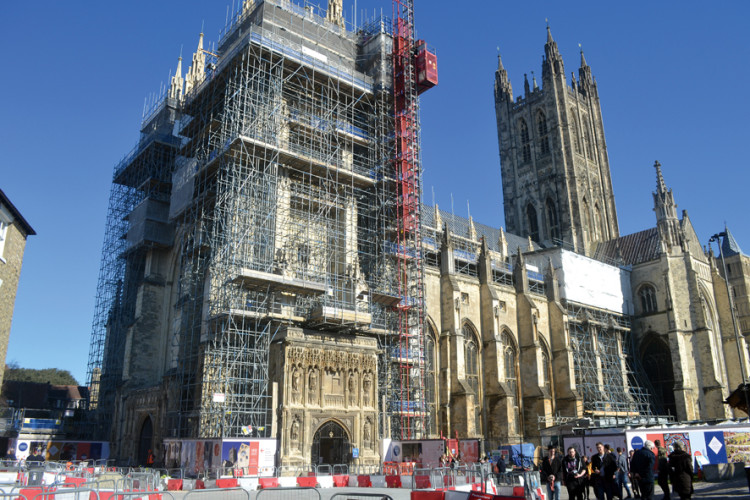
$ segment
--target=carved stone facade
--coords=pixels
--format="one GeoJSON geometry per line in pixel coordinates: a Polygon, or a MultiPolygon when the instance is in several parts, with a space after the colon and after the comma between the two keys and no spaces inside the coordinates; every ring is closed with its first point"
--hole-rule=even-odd
{"type": "MultiPolygon", "coordinates": [[[[378,432],[379,424],[375,382],[378,378],[377,341],[372,338],[350,335],[333,335],[329,333],[288,327],[280,336],[279,341],[272,346],[270,376],[280,387],[278,416],[280,429],[290,429],[281,433],[280,449],[281,465],[297,465],[318,463],[320,456],[311,456],[316,452],[321,455],[320,442],[315,443],[315,436],[328,423],[332,422],[340,426],[345,440],[359,451],[358,464],[370,464],[379,463],[378,432]]],[[[352,456],[343,456],[340,463],[348,463],[352,456]]],[[[350,455],[351,450],[347,449],[345,454],[350,455]]]]}

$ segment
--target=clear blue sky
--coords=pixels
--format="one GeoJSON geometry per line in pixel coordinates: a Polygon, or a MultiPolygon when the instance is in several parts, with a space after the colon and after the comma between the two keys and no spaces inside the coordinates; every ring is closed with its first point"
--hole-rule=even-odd
{"type": "MultiPolygon", "coordinates": [[[[599,85],[621,235],[654,226],[651,192],[655,189],[654,160],[660,160],[667,185],[674,189],[678,210],[687,209],[703,243],[726,222],[746,252],[750,249],[748,159],[750,100],[746,85],[750,78],[750,51],[747,32],[750,3],[744,0],[714,2],[696,1],[567,2],[486,0],[482,2],[415,0],[418,34],[438,50],[440,85],[422,96],[422,125],[425,201],[432,204],[432,188],[440,208],[450,210],[452,193],[455,213],[466,216],[468,199],[473,217],[482,224],[504,226],[492,88],[499,46],[516,94],[523,89],[523,73],[540,75],[547,17],[569,72],[578,70],[580,42],[599,85]]],[[[29,239],[16,304],[7,361],[27,367],[68,369],[84,383],[102,241],[113,167],[136,143],[145,97],[166,83],[183,45],[184,58],[189,61],[204,21],[207,42],[217,40],[228,10],[226,1],[171,0],[112,2],[42,0],[2,3],[0,41],[6,52],[0,84],[0,186],[39,234],[29,239]]],[[[358,10],[392,12],[389,0],[358,0],[358,10]]],[[[344,0],[344,10],[350,20],[354,1],[344,0]]]]}

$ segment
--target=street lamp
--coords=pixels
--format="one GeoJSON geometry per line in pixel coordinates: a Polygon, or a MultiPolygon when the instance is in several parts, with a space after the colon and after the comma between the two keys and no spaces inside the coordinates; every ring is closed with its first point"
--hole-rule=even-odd
{"type": "Polygon", "coordinates": [[[720,260],[721,260],[730,307],[730,311],[735,335],[736,345],[738,353],[738,361],[743,383],[743,390],[748,416],[750,421],[750,400],[748,394],[747,380],[743,360],[739,331],[736,318],[734,300],[730,288],[726,264],[724,258],[721,240],[721,237],[727,238],[727,232],[721,232],[711,236],[709,240],[709,248],[712,241],[716,242],[719,249],[720,260]]]}

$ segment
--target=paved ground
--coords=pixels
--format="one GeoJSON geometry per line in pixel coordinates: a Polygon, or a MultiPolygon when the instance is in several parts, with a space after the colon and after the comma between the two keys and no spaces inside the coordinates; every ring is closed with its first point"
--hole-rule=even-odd
{"type": "MultiPolygon", "coordinates": [[[[746,478],[744,477],[718,483],[698,482],[694,483],[695,494],[691,498],[705,500],[725,500],[729,499],[736,500],[750,500],[750,492],[746,478]]],[[[654,500],[662,500],[663,496],[663,492],[659,486],[655,484],[655,489],[654,500]]],[[[561,500],[568,500],[567,492],[564,487],[561,493],[561,500]]],[[[672,500],[679,500],[679,495],[672,495],[672,500]]],[[[596,500],[591,489],[590,500],[596,500]]]]}

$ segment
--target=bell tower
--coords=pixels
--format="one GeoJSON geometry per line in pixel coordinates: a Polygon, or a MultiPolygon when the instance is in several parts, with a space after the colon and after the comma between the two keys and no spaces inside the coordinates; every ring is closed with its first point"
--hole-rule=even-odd
{"type": "Polygon", "coordinates": [[[570,84],[566,79],[563,60],[548,25],[542,65],[542,87],[532,74],[532,85],[525,74],[524,94],[514,98],[511,84],[499,54],[495,80],[495,100],[506,227],[508,231],[548,245],[561,245],[592,256],[598,242],[618,237],[619,232],[597,86],[582,51],[578,80],[572,72],[570,84]]]}

